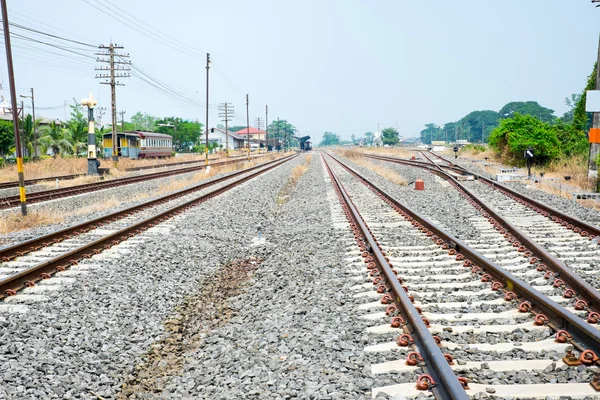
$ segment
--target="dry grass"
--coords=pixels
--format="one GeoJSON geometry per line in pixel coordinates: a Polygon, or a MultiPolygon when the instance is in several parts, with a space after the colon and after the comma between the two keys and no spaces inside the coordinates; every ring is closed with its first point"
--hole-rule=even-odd
{"type": "MultiPolygon", "coordinates": [[[[46,159],[34,162],[27,162],[24,166],[25,179],[31,179],[49,177],[57,175],[67,175],[87,172],[87,159],[81,158],[64,158],[58,157],[55,159],[46,159]]],[[[7,182],[18,181],[16,165],[8,165],[0,169],[0,182],[7,182]]]]}
{"type": "Polygon", "coordinates": [[[0,234],[4,234],[19,231],[36,227],[46,225],[62,222],[64,218],[64,215],[60,215],[44,211],[29,211],[27,216],[22,216],[20,211],[15,211],[13,212],[6,212],[2,213],[2,217],[0,219],[0,234]]]}
{"type": "Polygon", "coordinates": [[[588,172],[587,158],[582,156],[575,156],[567,159],[556,160],[544,167],[536,166],[532,167],[532,172],[538,175],[540,172],[544,172],[546,178],[555,178],[563,180],[565,176],[571,176],[571,179],[567,182],[569,185],[576,186],[587,192],[592,189],[592,182],[589,181],[587,176],[588,172]]]}
{"type": "Polygon", "coordinates": [[[285,203],[289,200],[290,193],[294,188],[301,177],[307,172],[309,167],[312,160],[312,155],[307,155],[302,163],[293,168],[291,172],[287,183],[282,189],[275,200],[277,204],[281,205],[285,203]]]}
{"type": "Polygon", "coordinates": [[[349,148],[339,147],[334,150],[344,153],[342,152],[351,152],[363,154],[367,153],[390,156],[405,158],[410,158],[418,153],[405,147],[361,147],[355,146],[349,148]]]}
{"type": "MultiPolygon", "coordinates": [[[[71,212],[58,215],[43,211],[30,211],[26,217],[22,217],[20,212],[4,212],[0,218],[0,234],[4,234],[8,233],[62,222],[66,217],[89,214],[93,212],[101,211],[116,207],[126,202],[138,201],[174,192],[208,179],[218,174],[228,173],[248,168],[265,162],[274,160],[283,157],[285,154],[271,154],[264,157],[236,164],[231,164],[219,167],[211,167],[210,171],[201,170],[188,179],[174,179],[158,186],[155,191],[143,193],[137,195],[129,198],[125,201],[114,196],[107,199],[101,203],[93,204],[89,206],[77,209],[71,212]]],[[[73,184],[88,183],[84,181],[89,178],[98,179],[91,177],[81,177],[79,182],[73,184]]],[[[55,188],[55,181],[48,181],[49,188],[55,188]]],[[[61,181],[59,186],[64,187],[64,184],[72,181],[61,181]]]]}
{"type": "MultiPolygon", "coordinates": [[[[85,175],[73,179],[63,180],[59,180],[58,188],[62,188],[91,183],[98,182],[100,179],[96,176],[89,176],[85,175]]],[[[48,190],[57,188],[56,180],[50,180],[46,181],[41,181],[39,184],[44,186],[48,190]]]]}
{"type": "Polygon", "coordinates": [[[376,164],[364,158],[363,152],[359,152],[354,150],[337,150],[336,152],[346,158],[350,160],[354,163],[370,170],[383,178],[395,184],[402,186],[406,186],[408,183],[406,179],[401,175],[397,172],[391,169],[378,164],[376,164]]]}

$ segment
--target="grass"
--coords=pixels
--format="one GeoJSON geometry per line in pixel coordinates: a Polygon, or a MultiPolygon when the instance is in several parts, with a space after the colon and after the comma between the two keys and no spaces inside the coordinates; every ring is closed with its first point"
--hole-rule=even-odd
{"type": "Polygon", "coordinates": [[[339,148],[336,150],[343,152],[351,151],[357,153],[375,153],[380,155],[395,156],[395,157],[408,158],[415,155],[415,152],[403,147],[397,146],[399,147],[353,147],[349,149],[339,148]]]}
{"type": "Polygon", "coordinates": [[[0,234],[2,234],[29,229],[40,226],[53,224],[61,222],[64,220],[64,215],[43,211],[29,211],[27,216],[22,216],[20,211],[13,212],[6,212],[2,214],[2,218],[0,218],[0,234]]]}
{"type": "MultiPolygon", "coordinates": [[[[3,213],[0,219],[0,234],[4,234],[62,222],[68,217],[73,216],[84,215],[113,208],[127,202],[144,200],[152,197],[159,196],[174,192],[195,184],[219,174],[228,173],[247,168],[283,157],[285,154],[269,154],[267,156],[236,164],[231,164],[218,167],[212,167],[208,173],[204,170],[195,173],[190,179],[173,179],[159,185],[155,191],[143,193],[129,198],[125,201],[114,196],[106,199],[105,201],[58,215],[47,211],[30,211],[27,216],[22,217],[20,211],[11,211],[3,213]]],[[[72,184],[78,184],[87,183],[86,179],[96,179],[98,178],[84,176],[73,180],[78,182],[72,184]]],[[[47,181],[48,188],[55,188],[55,181],[47,181]]],[[[60,187],[64,187],[72,181],[60,181],[60,187]]]]}
{"type": "Polygon", "coordinates": [[[343,150],[339,149],[335,151],[358,165],[368,169],[385,179],[395,184],[402,186],[406,186],[408,183],[406,179],[399,173],[387,167],[377,164],[365,159],[363,152],[354,150],[343,150]]]}
{"type": "Polygon", "coordinates": [[[275,200],[277,204],[282,205],[286,203],[289,199],[291,192],[295,187],[300,178],[307,172],[309,167],[312,160],[312,155],[307,155],[302,163],[293,168],[291,172],[287,183],[281,190],[275,200]]]}
{"type": "MultiPolygon", "coordinates": [[[[25,179],[35,179],[62,175],[83,174],[87,173],[87,158],[64,158],[60,157],[27,162],[24,166],[25,179]]],[[[118,165],[119,171],[115,171],[111,160],[101,160],[101,168],[110,168],[112,177],[122,176],[124,169],[143,166],[169,164],[178,162],[195,161],[201,162],[204,161],[204,154],[187,154],[176,157],[172,157],[164,159],[140,159],[134,160],[124,157],[120,158],[118,165]]],[[[14,182],[18,181],[16,165],[6,165],[0,169],[0,182],[14,182]]],[[[222,160],[226,159],[225,152],[219,152],[210,155],[211,161],[216,160],[222,160]]],[[[237,156],[245,154],[245,152],[239,151],[235,152],[231,151],[230,156],[237,156]]],[[[252,155],[257,155],[255,151],[252,155]]]]}

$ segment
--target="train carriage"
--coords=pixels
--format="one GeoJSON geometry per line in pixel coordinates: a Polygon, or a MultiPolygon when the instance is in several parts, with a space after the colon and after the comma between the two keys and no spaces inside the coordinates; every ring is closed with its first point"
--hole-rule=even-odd
{"type": "MultiPolygon", "coordinates": [[[[166,134],[151,132],[136,131],[132,132],[117,132],[117,152],[120,157],[128,157],[133,159],[142,158],[159,158],[172,156],[172,137],[166,134]]],[[[109,158],[112,154],[112,133],[103,134],[103,139],[104,157],[109,158]]]]}

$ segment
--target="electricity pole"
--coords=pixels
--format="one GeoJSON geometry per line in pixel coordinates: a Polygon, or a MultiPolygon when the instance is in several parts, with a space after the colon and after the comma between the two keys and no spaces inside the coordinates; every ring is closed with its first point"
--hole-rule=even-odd
{"type": "MultiPolygon", "coordinates": [[[[600,176],[598,172],[600,159],[600,112],[593,112],[593,120],[592,127],[589,134],[589,139],[590,145],[588,167],[588,179],[592,179],[596,181],[595,186],[595,191],[600,193],[600,176]]],[[[597,65],[596,72],[596,85],[595,90],[600,90],[600,81],[598,80],[600,76],[600,64],[597,65]]],[[[600,43],[599,43],[597,60],[600,62],[600,43]]]]}
{"type": "MultiPolygon", "coordinates": [[[[34,143],[34,153],[33,158],[37,158],[39,156],[38,151],[37,133],[36,128],[35,107],[34,93],[34,89],[32,88],[30,89],[31,95],[27,96],[23,95],[19,96],[22,98],[29,98],[31,99],[32,107],[32,121],[33,125],[34,143]]],[[[23,113],[23,117],[24,119],[24,115],[23,113]]]]}
{"type": "Polygon", "coordinates": [[[121,116],[121,132],[124,132],[124,116],[126,112],[125,110],[121,110],[123,111],[119,111],[119,113],[121,116]]]}
{"type": "Polygon", "coordinates": [[[266,115],[265,122],[265,133],[266,149],[266,153],[268,153],[268,105],[266,105],[265,108],[265,117],[266,115]]]}
{"type": "Polygon", "coordinates": [[[110,85],[111,89],[112,130],[112,160],[116,169],[118,161],[117,126],[116,93],[116,86],[125,86],[115,79],[130,77],[128,71],[130,71],[129,65],[131,65],[131,61],[115,61],[115,57],[124,58],[128,58],[129,54],[114,52],[117,50],[125,48],[111,42],[108,47],[103,45],[99,46],[102,52],[94,54],[109,58],[97,58],[98,62],[108,63],[110,67],[97,67],[96,70],[101,71],[110,71],[109,75],[105,73],[96,74],[96,78],[108,80],[100,83],[110,85]]]}
{"type": "Polygon", "coordinates": [[[280,140],[280,121],[278,116],[277,121],[277,140],[278,154],[281,149],[279,144],[280,140]]]}
{"type": "Polygon", "coordinates": [[[233,108],[229,103],[225,102],[220,105],[219,110],[219,116],[221,119],[225,124],[226,147],[226,156],[229,157],[229,153],[228,138],[229,134],[228,127],[228,122],[230,122],[234,112],[233,108]]]}
{"type": "Polygon", "coordinates": [[[445,143],[447,143],[447,128],[445,125],[444,129],[445,135],[445,143]]]}
{"type": "Polygon", "coordinates": [[[9,86],[11,94],[11,109],[13,120],[14,135],[15,139],[19,188],[21,211],[23,216],[27,215],[26,196],[24,180],[24,176],[23,159],[19,134],[18,107],[17,103],[15,79],[12,56],[7,7],[6,0],[0,0],[1,2],[4,38],[8,70],[9,86]]]}
{"type": "MultiPolygon", "coordinates": [[[[260,133],[262,125],[262,118],[258,117],[255,120],[255,126],[258,130],[259,131],[258,134],[259,144],[260,142],[260,133]]],[[[260,144],[259,146],[259,153],[260,151],[260,144]]]]}
{"type": "Polygon", "coordinates": [[[249,126],[249,97],[247,93],[246,95],[246,104],[247,124],[247,155],[249,161],[250,159],[250,145],[249,126]]]}
{"type": "Polygon", "coordinates": [[[209,158],[208,151],[209,143],[208,139],[209,121],[209,79],[210,59],[210,55],[211,54],[207,53],[206,66],[206,116],[205,139],[205,163],[208,167],[209,163],[209,158]]]}

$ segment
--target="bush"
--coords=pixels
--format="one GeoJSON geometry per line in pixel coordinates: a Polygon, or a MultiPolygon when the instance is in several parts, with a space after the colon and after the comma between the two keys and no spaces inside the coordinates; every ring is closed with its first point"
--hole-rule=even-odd
{"type": "Polygon", "coordinates": [[[535,155],[535,159],[537,163],[546,163],[561,156],[561,148],[559,140],[557,136],[557,129],[529,115],[522,115],[516,112],[513,118],[509,118],[501,120],[500,125],[491,132],[489,143],[491,148],[501,155],[502,159],[516,165],[521,165],[525,164],[525,160],[523,156],[524,151],[530,147],[534,149],[535,155]]]}
{"type": "Polygon", "coordinates": [[[461,152],[468,152],[472,154],[478,154],[486,151],[488,149],[484,146],[479,144],[467,144],[461,148],[461,152]]]}
{"type": "Polygon", "coordinates": [[[2,158],[0,158],[0,168],[4,167],[5,163],[5,160],[2,158]]]}

